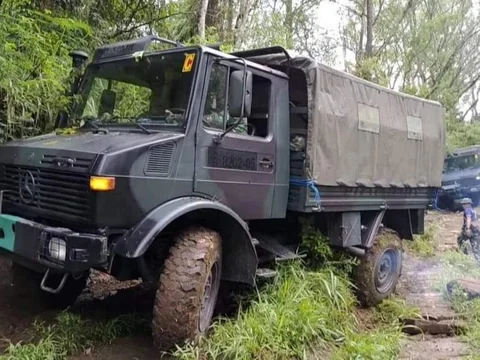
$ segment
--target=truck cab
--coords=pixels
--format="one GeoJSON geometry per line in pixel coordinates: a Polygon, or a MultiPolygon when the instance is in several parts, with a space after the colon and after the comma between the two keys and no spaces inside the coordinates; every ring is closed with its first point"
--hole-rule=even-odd
{"type": "Polygon", "coordinates": [[[460,201],[463,197],[468,197],[472,199],[472,206],[477,207],[480,201],[480,146],[472,146],[455,150],[445,158],[442,183],[442,187],[438,194],[436,206],[441,209],[450,210],[454,211],[461,208],[460,201]]]}

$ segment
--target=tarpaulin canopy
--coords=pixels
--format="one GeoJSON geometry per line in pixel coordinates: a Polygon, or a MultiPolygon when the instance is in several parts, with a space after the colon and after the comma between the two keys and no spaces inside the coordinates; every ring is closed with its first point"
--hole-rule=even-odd
{"type": "Polygon", "coordinates": [[[317,184],[326,186],[373,187],[439,187],[441,183],[445,151],[445,111],[441,104],[391,90],[329,67],[309,58],[299,57],[288,59],[284,56],[274,55],[265,55],[248,59],[256,62],[281,68],[289,74],[288,67],[302,71],[290,72],[291,82],[297,83],[293,77],[303,73],[306,81],[303,91],[307,91],[308,106],[307,145],[308,167],[311,176],[317,184]]]}

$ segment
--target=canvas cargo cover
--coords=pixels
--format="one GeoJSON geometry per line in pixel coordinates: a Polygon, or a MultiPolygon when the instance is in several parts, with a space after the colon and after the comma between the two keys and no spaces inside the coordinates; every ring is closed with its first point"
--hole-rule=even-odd
{"type": "Polygon", "coordinates": [[[289,63],[284,56],[270,55],[249,59],[267,65],[289,66],[299,69],[305,74],[308,94],[308,120],[307,145],[308,165],[311,177],[320,185],[330,186],[399,187],[437,187],[441,186],[445,150],[445,111],[441,104],[393,91],[319,63],[311,59],[302,57],[292,58],[289,63]]]}

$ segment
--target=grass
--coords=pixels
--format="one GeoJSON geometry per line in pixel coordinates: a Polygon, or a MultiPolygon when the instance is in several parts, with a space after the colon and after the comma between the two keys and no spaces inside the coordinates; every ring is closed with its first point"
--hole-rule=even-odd
{"type": "Polygon", "coordinates": [[[437,237],[438,227],[437,229],[434,225],[430,225],[423,234],[415,237],[414,241],[405,241],[404,244],[405,248],[415,255],[422,258],[430,258],[436,256],[438,252],[437,237]]]}
{"type": "Polygon", "coordinates": [[[443,293],[446,299],[451,303],[452,307],[459,316],[467,321],[467,328],[462,337],[472,351],[472,354],[467,358],[473,360],[480,360],[480,355],[476,355],[480,346],[480,299],[469,300],[464,291],[458,288],[454,288],[452,294],[447,294],[445,285],[452,281],[467,277],[472,278],[480,279],[480,264],[471,256],[466,255],[457,251],[448,251],[442,255],[441,260],[444,267],[443,274],[438,286],[443,293]]]}
{"type": "Polygon", "coordinates": [[[435,290],[442,292],[446,297],[445,285],[452,281],[467,277],[480,279],[480,264],[471,256],[466,255],[455,250],[448,250],[439,257],[441,265],[441,270],[440,268],[441,275],[435,286],[435,290]]]}
{"type": "Polygon", "coordinates": [[[65,359],[67,356],[98,345],[108,344],[117,337],[129,335],[133,329],[139,328],[144,326],[144,320],[136,317],[132,314],[123,316],[104,322],[95,322],[83,319],[81,316],[67,312],[58,314],[53,324],[49,325],[42,322],[37,322],[33,325],[31,341],[24,343],[10,344],[3,355],[0,355],[0,360],[55,360],[65,359]]]}
{"type": "Polygon", "coordinates": [[[281,269],[277,278],[254,297],[243,301],[237,319],[222,319],[215,327],[213,334],[197,347],[189,345],[174,354],[181,359],[203,358],[214,359],[247,359],[304,358],[309,351],[309,346],[314,344],[322,348],[328,343],[341,343],[345,339],[348,329],[355,320],[353,313],[355,301],[346,281],[334,275],[331,271],[309,272],[296,265],[291,265],[281,269]]]}
{"type": "Polygon", "coordinates": [[[243,300],[242,307],[236,318],[222,319],[216,324],[210,337],[195,345],[190,344],[176,350],[173,355],[180,359],[296,359],[317,358],[348,359],[352,358],[375,359],[394,359],[400,349],[399,341],[402,336],[399,318],[401,314],[411,314],[405,304],[394,300],[388,300],[380,307],[374,311],[374,316],[366,321],[372,329],[361,330],[364,324],[355,315],[356,302],[349,283],[345,278],[334,274],[329,268],[318,271],[309,271],[299,265],[290,265],[280,269],[280,275],[253,298],[243,300]]]}
{"type": "Polygon", "coordinates": [[[459,316],[467,320],[468,325],[466,330],[462,336],[463,340],[467,343],[472,352],[469,359],[480,359],[480,355],[477,354],[480,347],[480,298],[468,300],[464,291],[457,288],[453,290],[453,294],[449,298],[454,309],[459,316]]]}
{"type": "Polygon", "coordinates": [[[196,344],[189,344],[178,348],[172,355],[182,360],[193,359],[232,359],[236,360],[257,359],[267,360],[272,359],[394,359],[400,350],[401,326],[399,319],[403,315],[413,312],[399,300],[388,300],[367,316],[360,317],[355,314],[357,303],[348,276],[356,263],[352,258],[333,251],[328,242],[308,221],[303,226],[303,238],[302,249],[307,251],[309,255],[305,265],[298,264],[288,264],[279,268],[279,274],[272,283],[268,284],[254,295],[241,299],[238,314],[235,318],[220,319],[214,327],[209,337],[196,344]]]}

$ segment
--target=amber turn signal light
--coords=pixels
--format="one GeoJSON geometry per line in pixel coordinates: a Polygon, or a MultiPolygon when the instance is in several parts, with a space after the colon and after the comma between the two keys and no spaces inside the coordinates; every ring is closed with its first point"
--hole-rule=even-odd
{"type": "Polygon", "coordinates": [[[90,189],[94,191],[98,191],[100,192],[107,191],[111,191],[115,189],[115,178],[113,177],[104,177],[92,176],[90,179],[90,189]]]}

